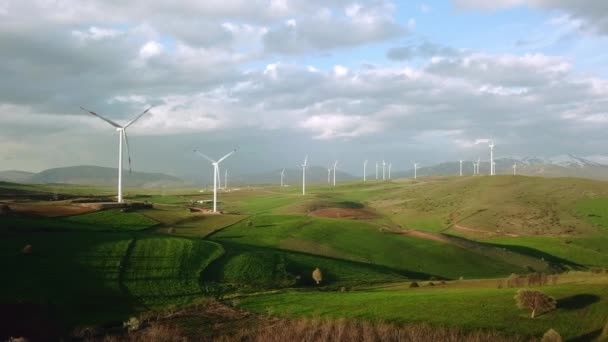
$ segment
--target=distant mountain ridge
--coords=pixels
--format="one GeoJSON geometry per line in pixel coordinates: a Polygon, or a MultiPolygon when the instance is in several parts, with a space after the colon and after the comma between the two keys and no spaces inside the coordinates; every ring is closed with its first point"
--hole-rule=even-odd
{"type": "MultiPolygon", "coordinates": [[[[83,166],[74,166],[48,169],[38,173],[32,173],[21,171],[0,171],[0,181],[20,183],[25,183],[46,184],[55,183],[83,185],[111,186],[116,185],[117,179],[117,169],[108,167],[92,166],[85,165],[83,166]]],[[[184,181],[176,177],[160,173],[132,172],[125,170],[123,174],[123,181],[125,186],[138,187],[176,186],[185,185],[184,181]]]]}

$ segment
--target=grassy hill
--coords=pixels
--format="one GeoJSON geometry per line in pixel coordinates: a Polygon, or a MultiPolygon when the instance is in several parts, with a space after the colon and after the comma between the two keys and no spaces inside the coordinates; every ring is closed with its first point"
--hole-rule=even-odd
{"type": "MultiPolygon", "coordinates": [[[[0,217],[0,265],[14,281],[2,283],[0,305],[29,305],[62,321],[65,326],[118,322],[143,310],[158,310],[173,305],[182,306],[208,295],[226,295],[247,310],[291,317],[312,316],[405,322],[422,321],[439,325],[453,325],[467,330],[481,328],[537,336],[550,327],[559,328],[565,337],[576,337],[598,330],[607,314],[605,285],[608,279],[571,281],[545,289],[564,303],[577,302],[569,297],[595,299],[581,307],[564,307],[531,323],[513,304],[514,289],[497,289],[497,280],[512,273],[547,272],[608,267],[608,183],[579,179],[500,176],[480,177],[443,177],[343,183],[335,188],[320,184],[310,186],[306,197],[297,188],[250,188],[220,193],[220,209],[228,213],[221,215],[205,215],[188,211],[192,201],[210,199],[211,194],[193,189],[132,189],[128,199],[152,201],[156,208],[132,212],[112,210],[62,217],[36,217],[11,213],[0,217]],[[317,266],[323,273],[323,281],[317,286],[310,275],[317,266]],[[408,289],[406,284],[414,279],[422,283],[422,289],[408,289]],[[34,247],[31,256],[20,253],[27,243],[34,247]],[[431,278],[438,286],[426,285],[431,278]]],[[[3,183],[0,188],[9,197],[16,193],[35,195],[49,190],[49,185],[14,185],[3,183]]],[[[93,187],[67,186],[61,190],[75,195],[107,191],[93,187]]],[[[28,205],[69,206],[69,201],[43,202],[18,196],[17,200],[28,205]]]]}

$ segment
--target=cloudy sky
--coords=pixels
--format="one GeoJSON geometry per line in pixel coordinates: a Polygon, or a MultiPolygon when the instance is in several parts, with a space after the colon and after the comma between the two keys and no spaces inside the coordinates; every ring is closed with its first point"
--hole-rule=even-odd
{"type": "Polygon", "coordinates": [[[260,0],[182,1],[0,0],[0,169],[37,171],[51,167],[83,164],[116,166],[118,135],[110,125],[78,109],[82,105],[119,122],[126,122],[151,105],[154,109],[129,129],[134,168],[139,171],[159,171],[190,178],[206,166],[192,151],[195,147],[218,157],[236,147],[241,149],[227,164],[231,169],[257,171],[297,166],[307,153],[313,165],[325,165],[338,158],[344,171],[358,172],[363,159],[392,161],[394,170],[409,169],[413,160],[424,164],[485,156],[488,146],[474,143],[480,139],[495,138],[497,156],[548,156],[565,153],[584,155],[608,154],[608,1],[598,0],[446,0],[442,1],[260,0]]]}

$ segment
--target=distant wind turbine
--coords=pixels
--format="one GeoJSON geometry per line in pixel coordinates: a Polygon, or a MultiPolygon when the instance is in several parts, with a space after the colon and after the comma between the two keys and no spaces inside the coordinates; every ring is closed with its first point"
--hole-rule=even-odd
{"type": "Polygon", "coordinates": [[[383,159],[382,164],[382,179],[385,180],[386,178],[386,163],[383,159]]]}
{"type": "Polygon", "coordinates": [[[480,157],[478,157],[477,163],[477,167],[476,174],[478,174],[479,176],[480,172],[480,157]]]}
{"type": "Polygon", "coordinates": [[[459,176],[462,176],[463,174],[463,160],[460,160],[459,176]]]}
{"type": "Polygon", "coordinates": [[[281,187],[284,187],[284,182],[285,172],[285,168],[283,168],[280,174],[281,178],[280,176],[280,181],[281,187]]]}
{"type": "Polygon", "coordinates": [[[214,170],[214,174],[213,179],[214,177],[213,208],[213,212],[216,213],[217,211],[217,198],[218,182],[220,179],[219,168],[219,164],[224,160],[233,154],[238,150],[236,149],[225,155],[216,161],[207,156],[199,151],[195,149],[194,152],[211,162],[214,170]]]}
{"type": "Polygon", "coordinates": [[[330,164],[327,168],[327,183],[329,184],[331,183],[330,178],[331,180],[331,174],[332,168],[330,164]]]}
{"type": "Polygon", "coordinates": [[[513,168],[513,175],[517,175],[517,165],[518,164],[514,163],[513,168]]]}
{"type": "Polygon", "coordinates": [[[224,182],[224,190],[226,191],[228,188],[228,169],[225,169],[224,182]]]}
{"type": "Polygon", "coordinates": [[[389,163],[388,166],[388,178],[390,181],[391,177],[391,171],[392,163],[389,163]]]}
{"type": "Polygon", "coordinates": [[[305,159],[302,165],[301,164],[302,170],[302,195],[304,195],[306,194],[305,189],[306,191],[306,174],[307,162],[308,156],[306,155],[305,159]]]}
{"type": "Polygon", "coordinates": [[[125,141],[128,158],[129,166],[129,172],[131,172],[131,158],[129,148],[128,137],[126,131],[126,129],[137,121],[153,107],[147,109],[132,120],[123,126],[120,125],[92,111],[86,109],[82,107],[79,107],[83,110],[103,120],[116,128],[119,133],[119,150],[118,181],[118,194],[117,198],[119,203],[123,203],[122,181],[123,163],[123,140],[125,141]]]}
{"type": "Polygon", "coordinates": [[[417,173],[418,163],[414,163],[414,179],[417,179],[417,173]]]}
{"type": "Polygon", "coordinates": [[[366,169],[368,161],[369,160],[365,160],[363,166],[363,181],[366,182],[366,169]]]}
{"type": "Polygon", "coordinates": [[[337,159],[334,163],[333,168],[333,185],[335,188],[336,184],[336,170],[338,162],[337,159]]]}
{"type": "Polygon", "coordinates": [[[495,168],[493,156],[493,151],[495,146],[493,140],[490,140],[489,146],[490,150],[490,175],[495,175],[495,168]]]}
{"type": "Polygon", "coordinates": [[[376,162],[375,177],[376,180],[378,180],[378,162],[376,162]]]}

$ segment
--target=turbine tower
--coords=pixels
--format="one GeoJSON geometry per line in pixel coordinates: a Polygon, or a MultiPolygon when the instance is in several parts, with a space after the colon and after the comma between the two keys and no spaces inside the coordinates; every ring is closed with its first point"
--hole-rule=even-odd
{"type": "Polygon", "coordinates": [[[414,179],[417,179],[417,170],[418,164],[416,163],[414,163],[414,179]]]}
{"type": "Polygon", "coordinates": [[[389,163],[388,166],[388,178],[390,181],[391,177],[391,171],[392,163],[389,163]]]}
{"type": "Polygon", "coordinates": [[[336,170],[338,162],[337,159],[334,163],[333,168],[333,185],[335,188],[336,184],[336,170]]]}
{"type": "Polygon", "coordinates": [[[386,178],[386,172],[385,174],[386,168],[386,163],[383,159],[382,164],[382,179],[385,180],[386,178]]]}
{"type": "Polygon", "coordinates": [[[228,169],[225,169],[224,182],[224,190],[227,191],[228,187],[227,188],[228,184],[228,169]]]}
{"type": "Polygon", "coordinates": [[[301,164],[302,170],[302,195],[305,195],[306,185],[306,177],[307,160],[308,156],[306,155],[305,159],[302,165],[301,164]]]}
{"type": "Polygon", "coordinates": [[[280,181],[281,187],[284,187],[284,180],[285,172],[285,168],[283,168],[280,175],[281,175],[280,181]]]}
{"type": "Polygon", "coordinates": [[[477,164],[476,174],[479,175],[480,173],[480,158],[479,156],[477,162],[476,166],[477,164]]]}
{"type": "Polygon", "coordinates": [[[327,183],[329,184],[332,182],[330,181],[332,168],[330,164],[327,169],[327,183]]]}
{"type": "Polygon", "coordinates": [[[363,166],[363,181],[366,182],[366,169],[368,161],[369,160],[365,160],[363,166]]]}
{"type": "Polygon", "coordinates": [[[518,164],[514,163],[513,168],[513,175],[517,175],[517,165],[518,164]]]}
{"type": "Polygon", "coordinates": [[[378,180],[378,162],[376,162],[375,177],[376,180],[378,180]]]}
{"type": "Polygon", "coordinates": [[[462,176],[463,174],[463,160],[458,161],[460,162],[459,172],[459,176],[462,176]]]}
{"type": "Polygon", "coordinates": [[[495,146],[493,140],[490,140],[489,149],[490,147],[490,175],[495,175],[495,169],[493,155],[493,150],[495,146]]]}
{"type": "Polygon", "coordinates": [[[117,198],[119,203],[123,203],[122,181],[123,163],[123,139],[127,147],[126,148],[128,157],[129,167],[129,172],[131,172],[131,160],[129,148],[128,137],[126,131],[126,129],[137,121],[153,107],[147,109],[132,120],[123,126],[120,125],[92,111],[86,109],[82,107],[79,107],[83,110],[103,120],[116,128],[119,133],[119,150],[118,177],[118,194],[117,198]]]}
{"type": "Polygon", "coordinates": [[[211,162],[214,170],[214,181],[213,204],[213,212],[216,213],[217,211],[217,198],[218,182],[220,179],[219,168],[219,164],[224,160],[236,152],[237,149],[235,149],[218,160],[216,161],[207,156],[199,151],[195,149],[194,152],[211,162]]]}

